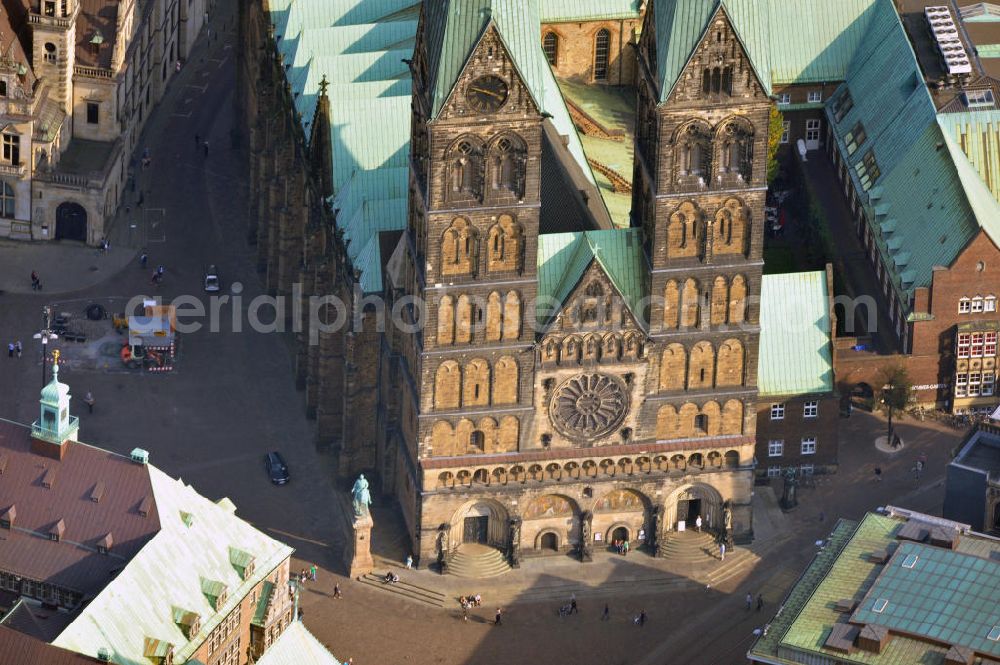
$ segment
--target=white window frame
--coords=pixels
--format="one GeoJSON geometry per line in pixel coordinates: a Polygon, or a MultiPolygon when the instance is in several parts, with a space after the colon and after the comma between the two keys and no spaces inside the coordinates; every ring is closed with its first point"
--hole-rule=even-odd
{"type": "Polygon", "coordinates": [[[991,371],[982,372],[981,396],[992,396],[995,391],[995,386],[996,380],[995,373],[991,371]]]}
{"type": "Polygon", "coordinates": [[[818,417],[818,400],[811,400],[805,402],[803,408],[803,418],[813,418],[818,417]]]}
{"type": "Polygon", "coordinates": [[[816,473],[816,467],[811,464],[803,464],[799,466],[799,471],[801,471],[803,476],[810,476],[816,473]]]}
{"type": "Polygon", "coordinates": [[[975,358],[983,357],[983,354],[985,342],[985,335],[981,332],[976,332],[971,334],[971,340],[970,357],[975,358]]]}
{"type": "Polygon", "coordinates": [[[996,331],[992,331],[984,333],[984,338],[983,357],[992,357],[996,356],[997,348],[998,335],[996,331]]]}
{"type": "Polygon", "coordinates": [[[782,121],[782,133],[780,139],[780,144],[786,144],[790,142],[790,129],[791,121],[782,121]]]}
{"type": "Polygon", "coordinates": [[[784,440],[769,440],[768,445],[768,457],[780,457],[783,455],[784,445],[784,440]]]}
{"type": "Polygon", "coordinates": [[[957,349],[956,354],[958,358],[966,358],[970,357],[971,335],[970,333],[959,333],[957,339],[957,349]]]}
{"type": "Polygon", "coordinates": [[[976,397],[980,396],[981,390],[981,373],[977,371],[978,372],[969,372],[968,377],[968,384],[967,393],[969,397],[976,397]]]}
{"type": "Polygon", "coordinates": [[[967,384],[968,376],[964,373],[958,373],[955,377],[955,388],[954,386],[955,397],[965,397],[967,393],[967,384]]]}
{"type": "Polygon", "coordinates": [[[972,299],[971,304],[971,313],[979,313],[983,312],[984,304],[984,300],[981,296],[977,296],[972,299]]]}
{"type": "Polygon", "coordinates": [[[808,91],[808,103],[818,103],[822,102],[822,91],[808,91]]]}
{"type": "Polygon", "coordinates": [[[769,466],[767,469],[767,478],[776,478],[781,476],[781,472],[782,468],[779,464],[774,466],[769,466]]]}
{"type": "Polygon", "coordinates": [[[778,95],[778,102],[777,100],[778,105],[791,105],[791,96],[790,92],[783,92],[778,95]]]}
{"type": "Polygon", "coordinates": [[[800,450],[800,454],[805,455],[813,455],[816,451],[816,437],[804,437],[801,439],[800,450]]]}
{"type": "Polygon", "coordinates": [[[971,308],[971,300],[967,297],[963,297],[959,300],[958,309],[959,314],[966,314],[970,312],[971,308]]]}
{"type": "Polygon", "coordinates": [[[785,403],[773,403],[771,406],[770,416],[771,414],[771,420],[783,420],[785,415],[785,403]]]}
{"type": "Polygon", "coordinates": [[[821,137],[822,122],[818,119],[807,119],[806,124],[806,132],[805,139],[807,142],[814,141],[818,142],[821,137]],[[810,137],[814,135],[814,139],[810,137]]]}
{"type": "Polygon", "coordinates": [[[991,295],[984,298],[984,312],[996,312],[996,296],[991,295]]]}

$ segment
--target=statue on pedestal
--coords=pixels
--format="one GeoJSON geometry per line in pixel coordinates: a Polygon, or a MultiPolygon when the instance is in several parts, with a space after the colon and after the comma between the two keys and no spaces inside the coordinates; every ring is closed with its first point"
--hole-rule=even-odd
{"type": "Polygon", "coordinates": [[[509,527],[509,561],[512,568],[518,568],[520,564],[520,538],[521,518],[515,516],[510,520],[509,527]]]}
{"type": "Polygon", "coordinates": [[[369,483],[361,473],[355,482],[352,489],[352,500],[354,513],[354,517],[359,518],[368,515],[371,502],[371,498],[369,490],[369,483]]]}
{"type": "Polygon", "coordinates": [[[581,562],[589,562],[593,560],[592,539],[592,523],[593,515],[590,511],[586,511],[581,514],[580,519],[581,539],[579,549],[581,562]]]}
{"type": "Polygon", "coordinates": [[[655,553],[657,552],[661,543],[663,524],[663,518],[664,508],[661,506],[656,506],[653,510],[653,528],[648,543],[652,551],[655,553]]]}
{"type": "Polygon", "coordinates": [[[794,509],[797,505],[797,488],[798,482],[795,468],[789,468],[784,476],[783,493],[780,501],[780,505],[783,510],[788,511],[794,509]]]}

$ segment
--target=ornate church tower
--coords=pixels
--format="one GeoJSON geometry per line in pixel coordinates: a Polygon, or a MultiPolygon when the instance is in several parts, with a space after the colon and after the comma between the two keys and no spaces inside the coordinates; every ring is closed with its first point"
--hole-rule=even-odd
{"type": "Polygon", "coordinates": [[[31,8],[28,20],[31,27],[32,41],[32,66],[37,77],[44,80],[51,86],[52,94],[62,105],[68,117],[72,117],[72,83],[75,61],[76,33],[76,24],[80,8],[78,0],[31,0],[31,8]]]}
{"type": "MultiPolygon", "coordinates": [[[[416,392],[403,412],[418,413],[413,454],[417,460],[515,451],[530,424],[534,329],[525,308],[535,297],[543,116],[523,73],[537,65],[541,55],[518,53],[510,44],[531,50],[537,43],[506,39],[500,24],[492,19],[490,2],[482,0],[448,0],[424,4],[412,68],[414,84],[409,228],[414,254],[409,293],[422,297],[427,306],[423,332],[409,337],[413,348],[406,355],[416,392]]],[[[413,525],[432,532],[418,534],[420,551],[426,555],[435,548],[433,529],[449,518],[462,499],[456,495],[451,501],[417,502],[413,525]]],[[[507,542],[507,523],[494,519],[483,539],[499,546],[507,542]]]]}
{"type": "MultiPolygon", "coordinates": [[[[649,387],[648,418],[656,420],[657,440],[700,438],[730,439],[739,446],[741,459],[751,459],[755,432],[756,371],[759,328],[757,299],[761,283],[768,119],[771,103],[754,62],[748,55],[722,1],[694,0],[673,3],[662,0],[648,4],[640,46],[633,224],[642,229],[646,253],[652,265],[650,331],[659,348],[658,369],[649,387]]],[[[749,490],[732,492],[734,530],[737,534],[750,532],[749,490]]]]}

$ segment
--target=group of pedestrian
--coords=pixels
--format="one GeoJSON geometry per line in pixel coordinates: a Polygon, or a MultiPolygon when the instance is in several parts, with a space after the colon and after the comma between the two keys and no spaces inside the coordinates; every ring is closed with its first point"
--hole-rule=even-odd
{"type": "Polygon", "coordinates": [[[560,606],[558,613],[561,618],[572,614],[578,614],[579,612],[578,606],[575,594],[572,594],[569,603],[560,606]]]}
{"type": "MultiPolygon", "coordinates": [[[[165,268],[161,263],[153,273],[151,279],[151,283],[159,286],[162,282],[165,272],[165,268]]],[[[142,256],[140,260],[142,263],[142,256]]]]}
{"type": "Polygon", "coordinates": [[[459,602],[463,609],[468,609],[472,607],[477,607],[481,605],[482,601],[481,595],[477,593],[473,595],[465,596],[464,595],[459,598],[459,602]]]}
{"type": "Polygon", "coordinates": [[[613,541],[613,546],[617,552],[619,554],[624,556],[628,554],[630,548],[630,544],[628,539],[617,539],[613,541]]]}
{"type": "MultiPolygon", "coordinates": [[[[748,612],[753,608],[754,604],[754,598],[751,592],[747,592],[745,599],[745,607],[748,612]]],[[[762,596],[762,594],[758,594],[756,598],[756,609],[758,612],[762,610],[764,603],[762,596]]]]}
{"type": "Polygon", "coordinates": [[[8,343],[8,357],[11,358],[22,358],[23,348],[22,344],[20,340],[8,343]]]}
{"type": "Polygon", "coordinates": [[[643,608],[633,619],[633,623],[638,626],[643,627],[647,620],[647,615],[643,608]]]}
{"type": "Polygon", "coordinates": [[[317,569],[315,565],[313,565],[308,568],[302,568],[298,576],[299,583],[304,585],[308,581],[317,581],[317,569]]]}

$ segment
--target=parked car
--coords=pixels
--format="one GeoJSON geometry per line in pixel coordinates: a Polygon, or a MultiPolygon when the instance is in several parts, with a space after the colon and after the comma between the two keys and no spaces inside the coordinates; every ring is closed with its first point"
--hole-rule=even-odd
{"type": "Polygon", "coordinates": [[[271,482],[277,485],[283,485],[289,481],[289,474],[287,465],[280,454],[276,450],[266,454],[265,459],[265,467],[269,475],[271,482]]]}
{"type": "Polygon", "coordinates": [[[217,267],[213,264],[208,267],[204,276],[204,290],[207,292],[218,292],[221,288],[221,279],[218,273],[217,267]]]}

